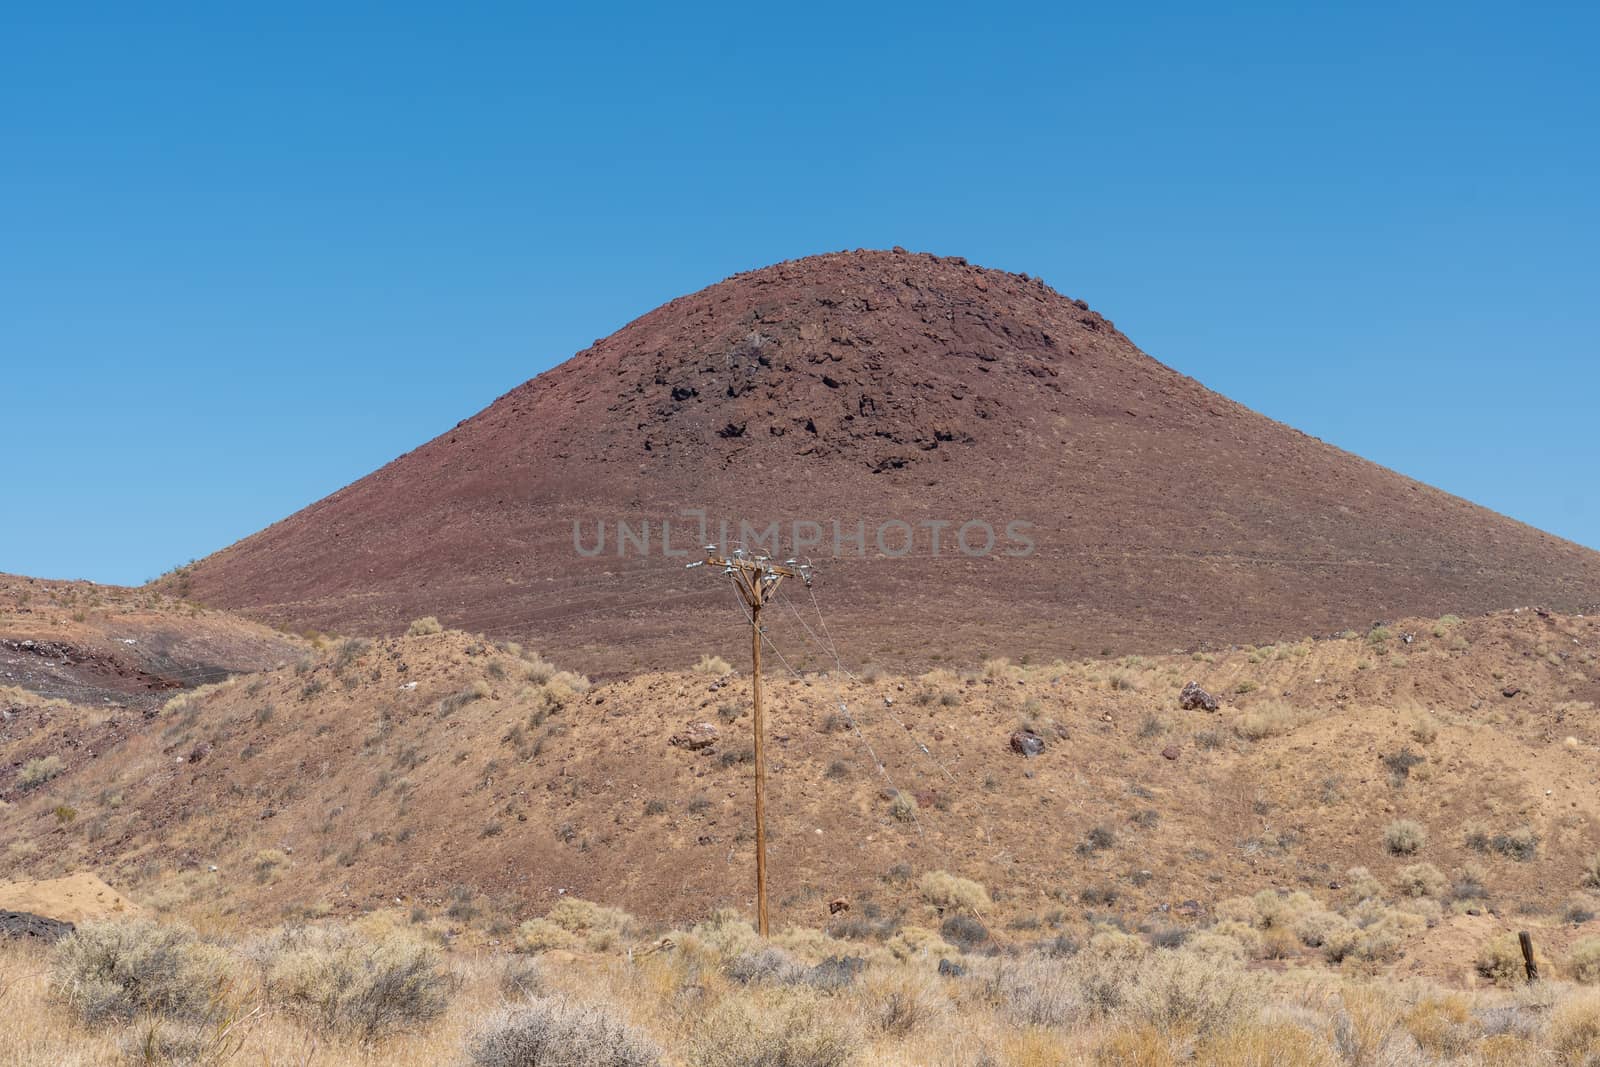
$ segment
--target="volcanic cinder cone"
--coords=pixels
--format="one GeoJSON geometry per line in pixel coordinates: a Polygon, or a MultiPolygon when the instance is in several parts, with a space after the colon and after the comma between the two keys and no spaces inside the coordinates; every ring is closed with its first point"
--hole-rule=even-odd
{"type": "MultiPolygon", "coordinates": [[[[656,309],[383,469],[196,565],[183,581],[190,596],[281,623],[352,633],[396,632],[420,614],[497,637],[523,639],[593,672],[682,664],[707,651],[746,649],[736,601],[716,576],[683,567],[712,540],[779,531],[778,557],[801,551],[818,563],[817,597],[846,662],[1139,651],[1265,640],[1356,627],[1398,615],[1462,614],[1536,602],[1571,611],[1600,601],[1600,555],[1386,470],[1246,409],[1147,357],[1100,315],[1029,277],[898,251],[825,254],[739,275],[656,309]]],[[[784,605],[768,611],[774,641],[790,659],[832,663],[784,605]]],[[[805,589],[792,587],[793,606],[814,631],[822,628],[805,589]]]]}

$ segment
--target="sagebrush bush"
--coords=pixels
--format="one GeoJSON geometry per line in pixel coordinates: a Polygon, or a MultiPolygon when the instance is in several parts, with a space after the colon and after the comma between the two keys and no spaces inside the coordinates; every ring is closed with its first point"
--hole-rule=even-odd
{"type": "Polygon", "coordinates": [[[756,951],[740,953],[730,958],[723,966],[724,973],[732,980],[740,985],[759,984],[790,984],[802,980],[806,972],[804,967],[789,953],[777,947],[767,946],[756,951]]]}
{"type": "Polygon", "coordinates": [[[1313,713],[1274,700],[1257,706],[1241,716],[1234,724],[1235,732],[1244,739],[1254,741],[1287,734],[1307,722],[1313,717],[1313,713]]]}
{"type": "Polygon", "coordinates": [[[962,911],[973,914],[992,907],[992,901],[986,888],[978,882],[957,876],[942,870],[926,872],[918,882],[918,888],[924,900],[942,911],[962,911]]]}
{"type": "Polygon", "coordinates": [[[58,776],[64,771],[64,763],[58,756],[51,755],[26,761],[17,773],[16,788],[20,791],[27,791],[33,789],[58,776]]]}
{"type": "Polygon", "coordinates": [[[523,922],[517,929],[517,945],[524,951],[536,953],[557,949],[570,949],[578,947],[580,940],[575,934],[546,918],[535,918],[523,922]]]}
{"type": "Polygon", "coordinates": [[[808,990],[763,990],[725,996],[700,1020],[691,1039],[687,1062],[694,1067],[842,1067],[855,1059],[862,1039],[849,1015],[835,1009],[828,999],[808,990]]]}
{"type": "Polygon", "coordinates": [[[51,992],[88,1024],[150,1016],[188,1020],[202,1019],[216,1012],[229,985],[230,965],[224,951],[204,941],[187,927],[139,920],[85,924],[58,945],[53,958],[51,992]]]}
{"type": "Polygon", "coordinates": [[[1416,898],[1437,898],[1443,893],[1448,883],[1447,879],[1434,865],[1424,862],[1401,867],[1396,873],[1394,884],[1397,891],[1404,896],[1416,898]]]}
{"type": "Polygon", "coordinates": [[[959,949],[945,941],[938,933],[919,926],[903,926],[885,944],[885,948],[897,959],[904,961],[925,957],[931,959],[957,957],[961,954],[959,949]]]}
{"type": "Polygon", "coordinates": [[[523,1005],[502,1010],[481,1027],[469,1041],[468,1051],[474,1067],[655,1067],[662,1062],[662,1052],[647,1035],[616,1018],[601,1004],[576,1002],[562,997],[538,997],[523,1005]]]}
{"type": "Polygon", "coordinates": [[[693,668],[694,672],[719,676],[730,674],[733,668],[726,660],[719,656],[709,655],[702,655],[693,668]]]}
{"type": "Polygon", "coordinates": [[[1582,885],[1587,888],[1600,889],[1600,853],[1596,853],[1584,867],[1580,880],[1582,885]]]}
{"type": "Polygon", "coordinates": [[[427,616],[411,621],[406,634],[411,637],[428,636],[443,633],[443,628],[437,617],[427,616]]]}
{"type": "Polygon", "coordinates": [[[365,1041],[435,1019],[445,1012],[456,989],[456,979],[445,970],[436,951],[406,931],[389,930],[376,937],[352,927],[323,926],[286,929],[254,948],[262,969],[262,985],[266,999],[326,1030],[351,1034],[365,1041]]]}
{"type": "Polygon", "coordinates": [[[1566,998],[1551,1011],[1548,1024],[1550,1044],[1562,1063],[1580,1067],[1589,1067],[1600,1059],[1600,990],[1566,998]]]}
{"type": "Polygon", "coordinates": [[[1217,960],[1179,951],[1154,954],[1139,969],[1126,998],[1126,1013],[1138,1021],[1168,1032],[1178,1031],[1203,1035],[1222,1031],[1258,1012],[1263,1000],[1263,985],[1256,975],[1217,960]]]}
{"type": "Polygon", "coordinates": [[[1427,837],[1424,827],[1413,820],[1401,819],[1389,823],[1385,828],[1383,836],[1384,845],[1390,853],[1398,855],[1412,855],[1421,850],[1426,843],[1427,837]]]}
{"type": "Polygon", "coordinates": [[[1501,986],[1512,986],[1525,979],[1525,963],[1518,940],[1514,935],[1503,935],[1491,939],[1480,946],[1474,961],[1475,969],[1479,975],[1501,986]]]}
{"type": "Polygon", "coordinates": [[[1125,955],[1091,951],[1066,960],[1033,959],[1020,964],[1002,964],[991,987],[1001,1012],[1019,1025],[1070,1029],[1087,1023],[1115,1023],[1152,1026],[1166,1031],[1205,1034],[1224,1029],[1248,1017],[1260,1007],[1263,991],[1260,979],[1239,967],[1230,953],[1183,949],[1147,954],[1135,965],[1125,955]]]}
{"type": "Polygon", "coordinates": [[[1084,1014],[1084,998],[1075,972],[1064,960],[1035,957],[1018,963],[1002,962],[989,984],[1001,1015],[1022,1027],[1061,1028],[1071,1025],[1084,1014]]]}
{"type": "Polygon", "coordinates": [[[1569,951],[1567,962],[1567,968],[1570,975],[1574,980],[1586,984],[1600,984],[1600,937],[1588,937],[1574,943],[1569,951]]]}
{"type": "Polygon", "coordinates": [[[949,1010],[950,1004],[944,981],[930,970],[895,968],[891,970],[872,972],[861,994],[869,1026],[875,1032],[898,1038],[904,1038],[929,1028],[949,1010]]]}

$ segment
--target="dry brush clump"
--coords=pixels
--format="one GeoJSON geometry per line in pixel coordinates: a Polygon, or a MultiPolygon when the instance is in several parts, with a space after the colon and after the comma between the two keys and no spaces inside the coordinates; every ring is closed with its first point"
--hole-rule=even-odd
{"type": "Polygon", "coordinates": [[[1400,819],[1387,824],[1383,833],[1383,842],[1387,851],[1395,855],[1412,855],[1420,851],[1426,844],[1427,836],[1425,828],[1414,820],[1400,819]]]}
{"type": "Polygon", "coordinates": [[[925,901],[941,911],[959,911],[976,915],[992,907],[992,901],[986,888],[978,882],[957,876],[942,870],[925,873],[918,883],[918,890],[925,901]]]}
{"type": "Polygon", "coordinates": [[[565,997],[537,997],[519,1006],[506,1008],[489,1019],[470,1039],[468,1051],[473,1067],[655,1067],[662,1063],[662,1050],[648,1035],[618,1019],[605,1005],[579,1002],[565,997]]]}
{"type": "Polygon", "coordinates": [[[218,1013],[231,983],[232,965],[227,953],[186,927],[139,920],[125,923],[91,923],[80,928],[57,947],[52,969],[52,991],[60,1001],[86,1022],[128,1021],[144,1016],[197,1021],[218,1013]]]}
{"type": "Polygon", "coordinates": [[[267,1001],[306,1018],[318,1029],[348,1034],[364,1041],[436,1019],[445,1011],[456,988],[455,980],[443,965],[437,951],[407,932],[392,930],[373,936],[358,928],[338,926],[289,928],[253,947],[261,973],[261,989],[267,1001]]]}
{"type": "Polygon", "coordinates": [[[49,755],[27,761],[19,770],[16,779],[16,788],[21,792],[32,790],[63,773],[65,766],[62,760],[57,755],[49,755]]]}
{"type": "Polygon", "coordinates": [[[758,989],[744,995],[723,997],[698,1023],[689,1044],[687,1062],[697,1067],[842,1067],[855,1062],[864,1042],[859,1026],[850,1014],[837,1010],[828,997],[811,991],[758,989]]]}

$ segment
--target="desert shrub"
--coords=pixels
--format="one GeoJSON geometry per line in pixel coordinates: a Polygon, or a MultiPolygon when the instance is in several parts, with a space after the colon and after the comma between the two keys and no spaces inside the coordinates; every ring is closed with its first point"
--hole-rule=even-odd
{"type": "Polygon", "coordinates": [[[947,941],[967,951],[974,949],[988,942],[990,938],[989,930],[979,920],[963,915],[958,914],[947,917],[940,926],[941,936],[947,941]]]}
{"type": "Polygon", "coordinates": [[[492,692],[488,684],[480,680],[460,691],[441,699],[438,706],[437,716],[441,719],[448,718],[464,707],[476,701],[488,698],[492,692]]]}
{"type": "Polygon", "coordinates": [[[1285,928],[1292,927],[1296,918],[1301,914],[1316,907],[1316,901],[1308,894],[1302,891],[1283,893],[1270,889],[1259,891],[1251,900],[1256,924],[1263,929],[1285,928]]]}
{"type": "Polygon", "coordinates": [[[437,617],[427,616],[411,621],[407,631],[407,635],[413,637],[434,635],[442,633],[443,628],[437,617]]]}
{"type": "Polygon", "coordinates": [[[521,923],[517,932],[517,944],[524,951],[537,953],[555,949],[570,949],[578,947],[580,940],[575,934],[547,918],[534,918],[521,923]]]}
{"type": "Polygon", "coordinates": [[[1084,1004],[1075,969],[1061,959],[1033,958],[1020,963],[1002,963],[990,983],[990,992],[1002,1016],[1021,1027],[1067,1027],[1084,1015],[1084,1004]]]}
{"type": "Polygon", "coordinates": [[[959,949],[945,941],[939,934],[919,926],[905,926],[886,942],[884,947],[895,958],[903,961],[921,958],[943,958],[961,955],[959,949]]]}
{"type": "Polygon", "coordinates": [[[1413,739],[1424,745],[1432,744],[1437,738],[1439,728],[1437,720],[1425,712],[1419,712],[1413,719],[1410,732],[1413,739]]]}
{"type": "Polygon", "coordinates": [[[512,957],[503,964],[498,978],[499,991],[506,1000],[519,1001],[539,996],[546,990],[544,968],[535,960],[519,957],[512,957]]]}
{"type": "Polygon", "coordinates": [[[1372,872],[1364,867],[1352,867],[1344,873],[1344,887],[1350,895],[1350,901],[1359,904],[1363,901],[1372,901],[1384,893],[1384,884],[1375,877],[1372,872]]]}
{"type": "Polygon", "coordinates": [[[925,873],[918,883],[918,889],[925,901],[942,911],[961,911],[976,913],[993,905],[987,890],[980,883],[939,870],[925,873]]]}
{"type": "Polygon", "coordinates": [[[768,990],[724,997],[699,1022],[691,1041],[687,1061],[693,1067],[842,1067],[854,1059],[862,1041],[847,1015],[837,1011],[819,994],[798,990],[768,990]]]}
{"type": "Polygon", "coordinates": [[[1352,924],[1341,918],[1339,922],[1327,924],[1320,933],[1321,941],[1320,948],[1325,959],[1330,963],[1337,964],[1357,954],[1362,942],[1362,932],[1352,924]]]}
{"type": "Polygon", "coordinates": [[[1213,1034],[1231,1027],[1259,1009],[1264,993],[1258,978],[1222,961],[1185,952],[1158,953],[1141,967],[1127,997],[1125,1013],[1137,1021],[1171,1032],[1180,1030],[1201,1035],[1213,1034]]]}
{"type": "Polygon", "coordinates": [[[874,1031],[898,1038],[904,1038],[926,1029],[947,1012],[950,1002],[937,976],[927,971],[903,968],[874,972],[861,995],[868,1024],[874,1031]]]}
{"type": "Polygon", "coordinates": [[[261,965],[265,998],[327,1030],[348,1033],[366,1041],[443,1015],[456,988],[456,980],[443,968],[436,951],[410,934],[393,930],[374,937],[351,927],[328,926],[286,929],[255,948],[254,953],[261,965]]]}
{"type": "Polygon", "coordinates": [[[1211,930],[1203,930],[1186,937],[1183,944],[1186,950],[1198,956],[1215,957],[1237,966],[1243,965],[1247,957],[1247,950],[1239,940],[1211,930]]]}
{"type": "Polygon", "coordinates": [[[50,755],[27,761],[18,772],[16,780],[16,788],[20,791],[27,791],[33,789],[58,776],[64,771],[64,763],[58,756],[50,755]]]}
{"type": "Polygon", "coordinates": [[[890,804],[890,813],[896,820],[904,822],[914,822],[917,818],[919,807],[916,798],[911,794],[897,790],[892,797],[890,804]]]}
{"type": "Polygon", "coordinates": [[[1092,828],[1087,832],[1083,841],[1075,848],[1081,854],[1086,854],[1112,849],[1116,843],[1116,833],[1109,825],[1101,824],[1092,828]]]}
{"type": "Polygon", "coordinates": [[[1447,884],[1446,878],[1434,865],[1424,862],[1401,867],[1396,873],[1394,883],[1396,890],[1404,896],[1416,898],[1436,898],[1444,892],[1447,884]]]}
{"type": "Polygon", "coordinates": [[[1367,900],[1353,910],[1345,927],[1336,926],[1327,931],[1322,949],[1324,957],[1331,962],[1351,961],[1369,965],[1387,963],[1399,958],[1406,940],[1428,927],[1427,919],[1412,912],[1385,907],[1377,900],[1367,900]]]}
{"type": "Polygon", "coordinates": [[[1600,1055],[1600,991],[1589,991],[1564,999],[1551,1011],[1548,1024],[1548,1034],[1551,1046],[1563,1063],[1581,1067],[1589,1067],[1600,1055]]]}
{"type": "Polygon", "coordinates": [[[662,1052],[647,1035],[617,1019],[602,1005],[576,1002],[562,997],[538,998],[518,1007],[504,1009],[484,1024],[470,1039],[468,1049],[473,1067],[655,1067],[662,1062],[662,1052]]]}
{"type": "Polygon", "coordinates": [[[719,656],[707,655],[702,655],[692,669],[698,673],[720,676],[732,673],[732,667],[726,660],[719,656]]]}
{"type": "Polygon", "coordinates": [[[1296,918],[1293,928],[1295,934],[1303,945],[1312,948],[1323,948],[1331,936],[1342,928],[1348,926],[1348,922],[1337,913],[1317,908],[1302,913],[1296,918]]]}
{"type": "Polygon", "coordinates": [[[1426,757],[1414,752],[1408,747],[1402,747],[1399,751],[1384,755],[1381,761],[1389,771],[1391,783],[1397,787],[1403,785],[1410,775],[1412,769],[1426,762],[1426,757]]]}
{"type": "Polygon", "coordinates": [[[217,1009],[228,985],[229,963],[223,950],[202,940],[187,927],[138,920],[129,922],[86,924],[56,946],[52,971],[52,993],[89,1024],[147,1016],[193,1020],[206,1017],[217,1009]]]}
{"type": "Polygon", "coordinates": [[[258,882],[265,883],[272,881],[278,876],[282,868],[287,866],[289,862],[289,856],[280,849],[264,849],[257,852],[252,862],[255,875],[258,882]]]}
{"type": "Polygon", "coordinates": [[[1449,892],[1451,901],[1476,900],[1486,899],[1489,895],[1486,885],[1486,874],[1483,868],[1477,863],[1470,862],[1465,864],[1453,874],[1449,892]]]}
{"type": "Polygon", "coordinates": [[[564,930],[587,939],[593,947],[605,947],[594,944],[597,941],[613,941],[633,919],[626,911],[593,903],[574,896],[564,896],[546,915],[547,919],[564,930]]]}
{"type": "Polygon", "coordinates": [[[1510,935],[1503,935],[1491,939],[1480,946],[1474,961],[1474,967],[1478,974],[1500,986],[1512,986],[1525,979],[1525,964],[1517,937],[1510,935]]]}
{"type": "Polygon", "coordinates": [[[1259,980],[1240,968],[1229,953],[1198,952],[1186,949],[1152,954],[1133,967],[1125,956],[1092,952],[1065,961],[1033,960],[1000,968],[990,990],[1003,1016],[1022,1026],[1069,1027],[1088,1022],[1111,1021],[1203,1035],[1228,1028],[1259,1008],[1262,994],[1259,980]]]}
{"type": "Polygon", "coordinates": [[[1241,955],[1252,957],[1258,957],[1262,954],[1263,944],[1261,933],[1249,924],[1230,919],[1218,922],[1208,931],[1214,936],[1230,940],[1240,947],[1241,955]]]}
{"type": "Polygon", "coordinates": [[[1385,828],[1383,836],[1384,845],[1390,853],[1398,855],[1413,855],[1424,847],[1427,837],[1425,829],[1418,823],[1411,820],[1401,819],[1389,823],[1385,828]]]}
{"type": "Polygon", "coordinates": [[[1518,862],[1530,862],[1538,856],[1539,836],[1530,828],[1525,827],[1505,833],[1497,834],[1490,839],[1489,846],[1492,851],[1518,862]]]}
{"type": "Polygon", "coordinates": [[[777,947],[768,946],[758,950],[740,953],[730,958],[723,966],[724,973],[733,981],[741,985],[762,984],[790,984],[801,981],[807,971],[791,954],[777,947]]]}
{"type": "Polygon", "coordinates": [[[1581,885],[1587,888],[1600,889],[1600,853],[1598,853],[1588,861],[1583,870],[1580,881],[1581,885]]]}
{"type": "Polygon", "coordinates": [[[715,910],[704,920],[693,927],[691,933],[709,950],[724,957],[731,957],[740,953],[757,951],[763,945],[757,935],[755,926],[734,908],[720,908],[715,910]]]}
{"type": "Polygon", "coordinates": [[[1147,952],[1146,942],[1138,935],[1122,931],[1113,927],[1101,929],[1090,937],[1082,958],[1119,961],[1125,966],[1144,957],[1147,952]]]}
{"type": "Polygon", "coordinates": [[[1259,705],[1241,716],[1234,724],[1235,732],[1244,739],[1254,741],[1287,734],[1309,720],[1310,713],[1299,710],[1277,701],[1271,701],[1259,705]]]}
{"type": "Polygon", "coordinates": [[[1567,969],[1573,980],[1586,984],[1600,984],[1600,937],[1590,937],[1575,942],[1570,949],[1567,960],[1567,969]]]}

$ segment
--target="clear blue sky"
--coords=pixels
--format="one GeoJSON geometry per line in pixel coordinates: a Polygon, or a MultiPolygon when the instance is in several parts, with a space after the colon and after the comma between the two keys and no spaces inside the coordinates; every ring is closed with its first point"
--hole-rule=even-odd
{"type": "Polygon", "coordinates": [[[1035,274],[1104,312],[1152,355],[1253,407],[1374,460],[1580,542],[1599,547],[1600,393],[1600,86],[1592,62],[1600,21],[1593,7],[1456,3],[1301,5],[660,5],[658,9],[536,4],[17,4],[0,9],[0,427],[0,571],[134,583],[242,537],[374,469],[651,307],[739,270],[818,251],[899,244],[1035,274]]]}

